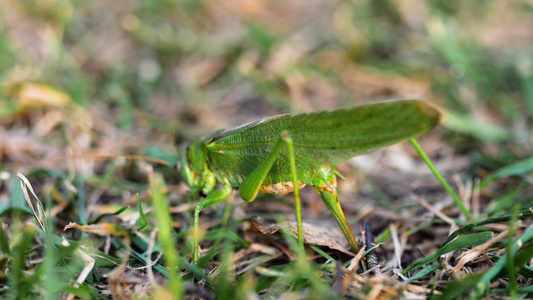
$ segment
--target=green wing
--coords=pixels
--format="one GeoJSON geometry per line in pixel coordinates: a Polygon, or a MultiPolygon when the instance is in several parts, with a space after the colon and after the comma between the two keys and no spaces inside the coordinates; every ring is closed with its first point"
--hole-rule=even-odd
{"type": "MultiPolygon", "coordinates": [[[[411,100],[378,103],[355,107],[334,110],[297,114],[288,114],[271,117],[249,123],[230,130],[221,131],[206,141],[208,166],[217,174],[239,182],[257,166],[266,159],[273,149],[283,130],[289,131],[293,141],[299,176],[303,176],[323,165],[336,165],[350,158],[423,134],[438,124],[440,115],[438,111],[422,102],[411,100]]],[[[265,184],[290,180],[287,152],[284,148],[271,170],[265,184]]]]}

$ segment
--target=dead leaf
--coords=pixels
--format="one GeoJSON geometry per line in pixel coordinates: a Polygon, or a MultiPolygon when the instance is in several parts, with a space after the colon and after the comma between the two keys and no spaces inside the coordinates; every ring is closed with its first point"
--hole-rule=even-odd
{"type": "Polygon", "coordinates": [[[70,97],[66,94],[49,86],[41,84],[33,83],[25,83],[20,90],[18,96],[18,100],[19,104],[23,109],[36,108],[46,106],[50,106],[63,107],[69,104],[71,101],[70,97]]]}
{"type": "Polygon", "coordinates": [[[119,236],[123,236],[127,235],[127,231],[122,227],[108,223],[103,223],[91,225],[87,225],[83,226],[73,222],[71,222],[64,227],[64,231],[71,228],[74,228],[91,233],[106,236],[106,235],[119,236]]]}
{"type": "MultiPolygon", "coordinates": [[[[347,250],[347,244],[344,237],[341,232],[341,231],[336,228],[330,228],[322,226],[318,226],[308,223],[303,222],[302,227],[305,244],[320,246],[324,246],[334,250],[337,250],[348,255],[355,256],[351,251],[347,250]]],[[[283,228],[278,224],[272,224],[264,226],[263,225],[255,224],[258,230],[263,234],[274,234],[283,228]]],[[[297,222],[288,222],[291,235],[298,239],[297,226],[297,222]]]]}

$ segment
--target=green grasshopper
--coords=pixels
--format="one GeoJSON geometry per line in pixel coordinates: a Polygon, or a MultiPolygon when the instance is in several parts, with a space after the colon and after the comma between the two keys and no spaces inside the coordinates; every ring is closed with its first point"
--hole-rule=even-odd
{"type": "Polygon", "coordinates": [[[238,189],[241,197],[246,201],[252,202],[259,192],[275,194],[284,194],[294,191],[299,241],[303,249],[303,240],[300,203],[298,190],[307,184],[312,185],[330,210],[353,251],[358,252],[359,247],[349,226],[339,202],[336,178],[339,174],[334,166],[355,156],[365,154],[386,146],[421,135],[436,126],[440,119],[440,112],[420,101],[410,100],[377,103],[349,108],[298,114],[283,114],[251,122],[232,129],[220,130],[196,142],[190,144],[180,157],[179,169],[184,180],[194,193],[206,195],[197,205],[194,212],[194,263],[198,262],[199,234],[199,216],[201,211],[208,206],[224,201],[232,194],[233,189],[238,189]]]}

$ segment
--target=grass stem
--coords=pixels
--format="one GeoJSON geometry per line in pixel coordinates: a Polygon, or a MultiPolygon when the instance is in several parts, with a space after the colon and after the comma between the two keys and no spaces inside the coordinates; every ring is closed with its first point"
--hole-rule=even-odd
{"type": "Polygon", "coordinates": [[[466,208],[461,200],[453,190],[437,169],[418,143],[414,138],[410,138],[409,141],[426,164],[445,189],[451,196],[455,202],[469,221],[473,221],[474,219],[470,211],[466,208]]]}

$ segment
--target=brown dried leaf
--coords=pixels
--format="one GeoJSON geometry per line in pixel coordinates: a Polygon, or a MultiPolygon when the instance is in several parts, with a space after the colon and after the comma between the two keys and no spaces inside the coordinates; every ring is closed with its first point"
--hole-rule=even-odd
{"type": "Polygon", "coordinates": [[[47,106],[52,106],[63,107],[69,104],[71,101],[70,97],[66,94],[51,87],[46,85],[33,83],[27,83],[22,86],[19,92],[18,96],[18,100],[21,107],[26,109],[47,106]]]}
{"type": "Polygon", "coordinates": [[[122,227],[108,223],[103,223],[91,225],[87,225],[83,226],[73,222],[71,222],[65,226],[64,229],[65,230],[72,228],[75,228],[84,231],[100,235],[124,236],[127,235],[127,231],[122,227]]]}
{"type": "MultiPolygon", "coordinates": [[[[354,254],[348,250],[345,239],[340,230],[336,228],[330,228],[322,226],[318,226],[308,223],[303,222],[302,226],[304,241],[306,244],[318,246],[324,246],[334,250],[337,250],[348,255],[354,256],[354,254]]],[[[258,230],[263,234],[273,234],[279,231],[283,227],[278,224],[272,224],[264,226],[263,225],[255,224],[258,230]]],[[[298,239],[297,226],[297,222],[288,222],[291,235],[298,239]]]]}

